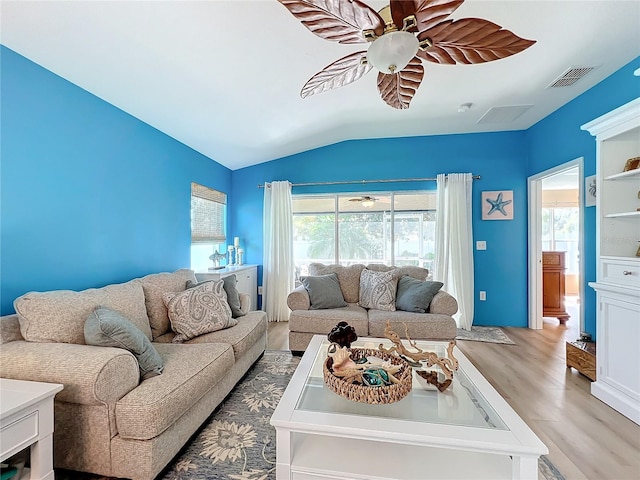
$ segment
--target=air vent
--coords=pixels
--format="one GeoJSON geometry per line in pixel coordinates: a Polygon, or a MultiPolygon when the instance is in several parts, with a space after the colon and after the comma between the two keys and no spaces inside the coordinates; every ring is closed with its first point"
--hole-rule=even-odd
{"type": "Polygon", "coordinates": [[[583,66],[581,67],[572,67],[551,83],[547,88],[565,87],[570,86],[574,84],[579,80],[596,68],[596,67],[583,66]]]}
{"type": "Polygon", "coordinates": [[[477,122],[478,124],[485,123],[509,123],[514,121],[534,105],[513,105],[515,106],[494,107],[490,108],[477,122]]]}

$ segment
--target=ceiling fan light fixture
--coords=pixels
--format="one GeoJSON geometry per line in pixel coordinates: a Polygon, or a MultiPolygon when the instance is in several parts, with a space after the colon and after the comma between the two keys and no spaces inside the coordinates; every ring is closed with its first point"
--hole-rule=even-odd
{"type": "Polygon", "coordinates": [[[371,198],[366,198],[361,201],[361,205],[366,208],[371,208],[375,203],[375,201],[371,198]]]}
{"type": "Polygon", "coordinates": [[[418,50],[419,44],[417,37],[411,33],[403,31],[391,31],[377,38],[369,47],[367,51],[367,62],[383,73],[388,74],[396,73],[404,69],[407,65],[415,56],[418,50]]]}

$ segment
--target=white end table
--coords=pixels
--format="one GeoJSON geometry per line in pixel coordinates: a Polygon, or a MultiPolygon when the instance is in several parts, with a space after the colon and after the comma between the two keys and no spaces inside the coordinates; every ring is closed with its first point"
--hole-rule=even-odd
{"type": "Polygon", "coordinates": [[[11,456],[30,446],[30,480],[54,480],[53,461],[54,401],[55,394],[63,389],[63,385],[55,384],[6,379],[0,378],[0,461],[4,461],[11,456]]]}

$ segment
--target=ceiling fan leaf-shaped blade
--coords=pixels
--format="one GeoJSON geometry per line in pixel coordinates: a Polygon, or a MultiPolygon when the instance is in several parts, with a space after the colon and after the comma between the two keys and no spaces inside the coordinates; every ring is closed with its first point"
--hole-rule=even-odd
{"type": "MultiPolygon", "coordinates": [[[[394,25],[400,29],[403,27],[403,21],[407,16],[416,15],[418,4],[425,3],[424,1],[414,0],[390,0],[390,10],[394,25]]],[[[410,32],[417,32],[419,28],[416,27],[406,30],[410,32]]]]}
{"type": "Polygon", "coordinates": [[[408,109],[411,101],[423,79],[424,73],[424,68],[419,57],[414,57],[403,70],[395,74],[385,74],[380,72],[378,76],[378,90],[383,100],[390,106],[397,109],[408,109]]]}
{"type": "Polygon", "coordinates": [[[366,4],[358,0],[277,0],[284,6],[307,28],[316,35],[324,39],[346,44],[367,42],[362,31],[373,30],[379,35],[383,34],[384,22],[378,13],[366,4]]]}
{"type": "Polygon", "coordinates": [[[444,64],[472,64],[488,62],[508,57],[524,50],[537,42],[522,38],[492,22],[482,19],[470,18],[453,21],[449,20],[438,25],[429,30],[420,33],[418,37],[420,40],[427,37],[432,40],[433,46],[417,53],[420,57],[432,62],[444,64]]]}
{"type": "Polygon", "coordinates": [[[440,23],[456,10],[465,0],[413,0],[416,5],[415,13],[418,24],[418,30],[421,32],[432,28],[440,23]]]}
{"type": "Polygon", "coordinates": [[[346,56],[329,65],[309,79],[302,89],[300,94],[302,98],[306,98],[312,95],[320,93],[350,84],[361,78],[373,68],[371,65],[362,62],[362,58],[366,56],[366,51],[362,51],[346,56]]]}

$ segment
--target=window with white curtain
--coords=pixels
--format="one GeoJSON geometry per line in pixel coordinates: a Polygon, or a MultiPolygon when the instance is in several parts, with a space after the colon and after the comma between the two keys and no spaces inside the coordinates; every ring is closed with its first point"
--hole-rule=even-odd
{"type": "Polygon", "coordinates": [[[197,270],[205,270],[213,264],[209,257],[217,250],[221,253],[226,253],[226,212],[227,194],[196,183],[191,183],[191,268],[197,270]]]}
{"type": "Polygon", "coordinates": [[[405,192],[364,193],[350,194],[293,195],[294,258],[297,276],[308,274],[308,265],[314,262],[348,265],[355,264],[382,263],[390,265],[414,265],[432,270],[435,251],[436,191],[405,192]],[[361,200],[366,196],[374,198],[372,206],[361,200]]]}

